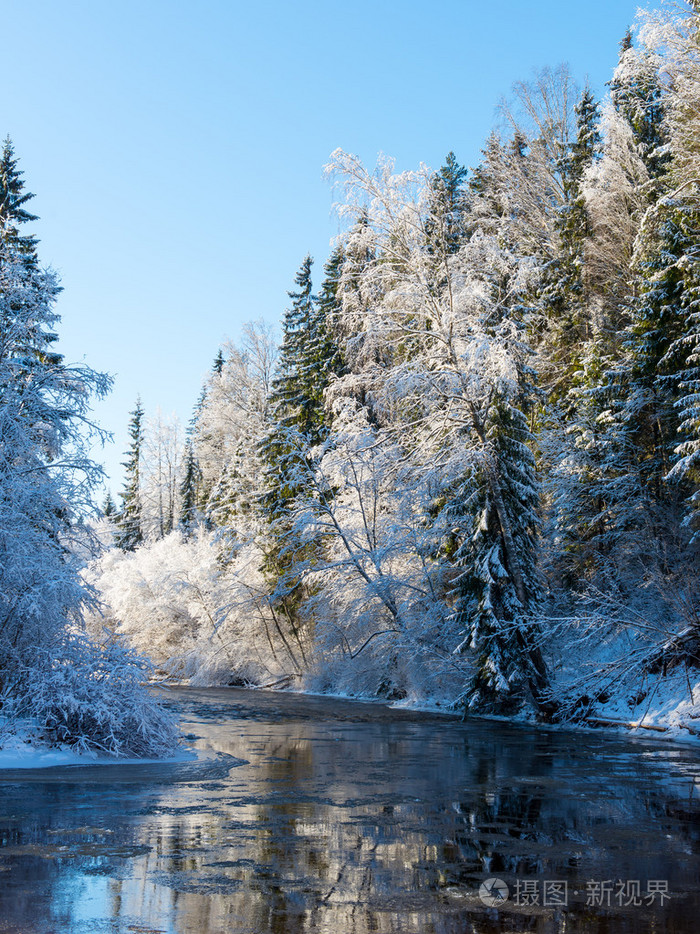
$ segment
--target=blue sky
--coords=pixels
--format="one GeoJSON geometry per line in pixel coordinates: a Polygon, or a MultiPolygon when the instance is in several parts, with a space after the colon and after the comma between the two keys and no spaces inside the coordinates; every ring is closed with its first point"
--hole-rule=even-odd
{"type": "Polygon", "coordinates": [[[96,455],[106,466],[115,495],[119,490],[129,414],[139,393],[148,416],[158,407],[186,423],[219,345],[252,318],[280,321],[296,271],[307,251],[315,256],[317,280],[338,225],[332,213],[332,193],[321,169],[338,145],[373,165],[379,151],[394,157],[402,170],[424,162],[437,168],[451,149],[464,164],[473,165],[495,120],[495,107],[516,80],[526,79],[543,66],[568,62],[576,79],[602,95],[617,59],[619,42],[637,7],[627,0],[589,0],[585,3],[447,0],[430,4],[413,0],[358,0],[351,4],[307,0],[240,3],[236,0],[83,2],[6,0],[2,8],[4,93],[0,101],[0,135],[11,135],[29,189],[38,195],[29,207],[42,218],[31,229],[41,238],[40,259],[58,270],[63,281],[61,347],[67,358],[115,375],[115,391],[94,410],[103,426],[114,433],[114,443],[96,455]]]}

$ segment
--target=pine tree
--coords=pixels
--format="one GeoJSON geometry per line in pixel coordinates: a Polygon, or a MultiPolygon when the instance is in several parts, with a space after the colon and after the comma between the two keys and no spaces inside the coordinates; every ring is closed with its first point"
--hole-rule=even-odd
{"type": "Polygon", "coordinates": [[[345,253],[342,246],[338,246],[331,254],[324,266],[324,275],[316,301],[315,315],[318,338],[315,359],[308,362],[310,366],[316,365],[316,379],[313,392],[319,414],[318,419],[320,427],[319,440],[323,440],[330,428],[331,420],[325,401],[324,394],[332,379],[342,376],[347,370],[342,347],[338,338],[339,321],[342,303],[340,291],[345,259],[345,253]]]}
{"type": "Polygon", "coordinates": [[[180,488],[180,508],[179,525],[186,539],[190,538],[197,523],[199,495],[199,488],[201,480],[201,472],[197,463],[192,443],[188,441],[185,448],[184,463],[184,473],[180,488]]]}
{"type": "Polygon", "coordinates": [[[112,521],[117,514],[117,509],[110,491],[108,490],[105,496],[102,508],[102,513],[103,517],[111,521],[112,521]]]}
{"type": "Polygon", "coordinates": [[[88,406],[91,394],[105,395],[111,379],[81,366],[66,367],[61,356],[51,351],[59,318],[54,309],[60,289],[55,273],[41,269],[35,251],[36,240],[21,233],[20,225],[35,218],[22,207],[31,196],[23,193],[21,179],[9,140],[5,145],[0,173],[0,687],[4,715],[31,690],[27,673],[41,667],[47,659],[54,659],[71,626],[80,627],[82,611],[91,599],[80,578],[76,561],[67,547],[79,511],[90,509],[90,496],[103,471],[87,457],[82,430],[88,419],[88,406]]]}
{"type": "Polygon", "coordinates": [[[314,561],[321,547],[320,541],[312,538],[296,539],[292,534],[293,513],[296,502],[308,492],[310,473],[310,450],[325,440],[330,429],[323,395],[331,379],[343,370],[342,356],[332,336],[332,321],[338,307],[338,280],[342,264],[342,255],[336,252],[325,267],[326,274],[320,298],[316,299],[312,292],[311,257],[306,257],[295,279],[298,290],[288,293],[293,303],[285,314],[283,340],[270,396],[270,430],[259,451],[265,465],[262,510],[269,523],[269,539],[266,555],[267,573],[276,581],[275,598],[276,611],[286,618],[291,639],[296,642],[301,659],[305,660],[304,635],[298,611],[306,593],[297,567],[314,561]]]}
{"type": "Polygon", "coordinates": [[[682,305],[685,316],[685,332],[671,348],[672,357],[681,362],[681,366],[674,375],[677,381],[678,390],[676,404],[679,420],[678,432],[681,439],[673,453],[675,464],[666,479],[671,482],[681,481],[686,489],[686,502],[684,524],[691,530],[694,543],[700,539],[700,209],[694,205],[694,244],[679,261],[684,274],[684,288],[682,298],[682,305]]]}
{"type": "Polygon", "coordinates": [[[545,366],[543,381],[548,390],[550,403],[559,401],[580,383],[585,342],[591,338],[589,299],[584,286],[585,248],[590,229],[588,214],[582,187],[585,173],[599,153],[600,142],[598,105],[587,87],[575,109],[577,120],[577,137],[562,159],[561,173],[563,182],[564,199],[556,223],[560,244],[557,256],[545,265],[539,300],[545,321],[542,342],[542,356],[545,366]]]}
{"type": "Polygon", "coordinates": [[[37,220],[37,217],[26,210],[24,205],[36,196],[24,191],[23,172],[18,169],[11,140],[8,136],[4,143],[0,160],[0,223],[2,227],[2,238],[4,243],[13,248],[15,257],[29,266],[35,267],[38,261],[36,249],[38,242],[34,236],[25,234],[20,231],[20,225],[37,220]]]}
{"type": "MultiPolygon", "coordinates": [[[[0,159],[0,237],[7,248],[12,250],[15,261],[22,262],[30,272],[38,268],[37,239],[32,235],[23,233],[20,228],[23,224],[39,219],[25,209],[25,204],[35,197],[33,193],[24,191],[23,172],[19,169],[11,139],[6,137],[0,159]]],[[[58,338],[57,333],[45,331],[40,340],[41,346],[30,347],[31,337],[27,343],[27,353],[38,355],[40,362],[60,364],[63,358],[52,348],[58,338]]],[[[62,289],[56,280],[56,298],[62,289]]]]}
{"type": "Polygon", "coordinates": [[[284,332],[276,377],[273,383],[271,402],[277,424],[283,428],[293,428],[311,439],[317,439],[322,421],[322,413],[319,409],[317,386],[319,375],[314,369],[316,345],[320,336],[315,329],[314,300],[311,275],[312,259],[308,254],[294,280],[299,290],[287,293],[292,300],[292,305],[285,313],[283,328],[284,332]]]}
{"type": "Polygon", "coordinates": [[[116,540],[117,546],[125,551],[132,551],[144,541],[142,522],[142,510],[140,477],[143,435],[143,420],[144,412],[138,397],[129,425],[130,446],[126,454],[127,460],[122,464],[125,468],[125,483],[121,498],[121,507],[117,521],[118,529],[116,540]]]}
{"type": "Polygon", "coordinates": [[[460,648],[469,648],[475,655],[476,673],[464,696],[467,708],[505,711],[530,703],[542,713],[552,713],[549,676],[540,645],[542,639],[537,620],[542,597],[538,545],[540,530],[540,483],[533,451],[534,443],[530,422],[535,401],[534,372],[529,363],[530,352],[523,323],[531,313],[522,296],[508,285],[504,266],[483,266],[477,274],[491,299],[480,325],[479,341],[489,341],[500,359],[507,359],[511,376],[507,382],[485,378],[481,397],[467,391],[470,432],[464,443],[471,452],[471,467],[465,484],[447,503],[446,509],[456,537],[451,560],[460,571],[454,597],[458,622],[466,637],[460,648]]]}
{"type": "Polygon", "coordinates": [[[457,162],[454,152],[450,151],[447,156],[444,165],[431,177],[429,197],[430,203],[429,213],[426,223],[427,246],[430,251],[443,255],[452,255],[457,252],[466,234],[465,225],[467,206],[465,194],[465,184],[468,174],[468,170],[457,162]]]}
{"type": "Polygon", "coordinates": [[[272,428],[262,448],[263,457],[267,464],[267,490],[263,502],[265,511],[272,520],[283,516],[297,492],[299,470],[306,456],[305,451],[324,440],[328,429],[323,393],[333,376],[341,372],[343,367],[342,356],[332,336],[330,320],[338,303],[337,294],[339,273],[342,266],[342,255],[334,254],[326,268],[326,276],[320,301],[312,293],[311,267],[313,262],[310,256],[306,257],[295,279],[298,290],[288,292],[292,304],[285,314],[283,340],[270,399],[272,428]]]}
{"type": "Polygon", "coordinates": [[[540,646],[541,636],[533,620],[542,595],[537,566],[537,540],[539,532],[539,487],[532,447],[532,438],[522,406],[502,396],[494,399],[488,409],[487,420],[476,426],[482,445],[489,452],[482,471],[469,478],[469,486],[448,507],[450,518],[465,528],[464,536],[456,548],[452,560],[462,571],[455,595],[458,617],[467,636],[461,647],[470,649],[475,655],[476,673],[465,695],[467,708],[501,710],[515,709],[527,701],[542,711],[550,709],[549,677],[540,646]],[[465,513],[463,504],[469,503],[469,510],[465,513]]]}
{"type": "MultiPolygon", "coordinates": [[[[629,29],[621,43],[618,67],[610,83],[612,101],[617,111],[625,117],[631,127],[635,141],[653,183],[667,173],[669,154],[666,149],[667,135],[665,125],[665,94],[659,75],[659,59],[647,49],[638,50],[633,45],[629,29]]],[[[661,189],[658,184],[651,184],[649,192],[650,199],[661,189]]]]}
{"type": "Polygon", "coordinates": [[[694,235],[688,236],[687,219],[680,204],[665,199],[646,215],[639,237],[635,267],[638,277],[638,293],[627,343],[629,384],[625,414],[629,432],[639,453],[639,468],[642,482],[655,502],[662,502],[666,495],[662,479],[670,468],[671,453],[676,444],[678,421],[675,406],[678,395],[678,371],[683,368],[683,359],[678,359],[679,341],[684,335],[686,321],[684,273],[680,261],[689,247],[696,242],[694,235]]]}

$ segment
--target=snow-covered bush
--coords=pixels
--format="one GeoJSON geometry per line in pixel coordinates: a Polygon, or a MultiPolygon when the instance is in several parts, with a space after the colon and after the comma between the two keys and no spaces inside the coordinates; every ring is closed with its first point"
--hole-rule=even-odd
{"type": "Polygon", "coordinates": [[[186,540],[178,531],[129,553],[111,549],[86,571],[87,578],[100,594],[103,602],[102,613],[91,618],[90,625],[93,630],[115,631],[169,675],[201,684],[240,683],[264,683],[284,673],[284,669],[271,651],[265,628],[273,626],[266,595],[266,587],[259,570],[263,558],[256,545],[237,546],[234,554],[224,559],[221,541],[215,534],[201,530],[196,536],[186,540]]]}
{"type": "Polygon", "coordinates": [[[147,662],[118,641],[111,640],[99,646],[81,632],[69,631],[55,644],[40,651],[32,662],[24,666],[21,671],[22,691],[14,693],[3,706],[3,713],[18,721],[28,721],[40,730],[44,741],[68,745],[80,751],[95,750],[121,756],[142,757],[161,757],[172,753],[178,744],[179,734],[172,717],[154,699],[144,682],[150,672],[147,662]]]}

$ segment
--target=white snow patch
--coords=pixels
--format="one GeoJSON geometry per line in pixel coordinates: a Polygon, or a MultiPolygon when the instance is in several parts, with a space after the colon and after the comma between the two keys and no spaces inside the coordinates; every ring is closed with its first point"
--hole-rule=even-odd
{"type": "Polygon", "coordinates": [[[91,751],[85,752],[77,752],[67,746],[51,746],[33,741],[26,735],[10,735],[3,738],[0,750],[0,770],[39,769],[63,766],[77,766],[151,764],[157,763],[164,764],[188,762],[197,759],[197,753],[190,749],[184,749],[175,756],[159,759],[123,758],[91,751]]]}

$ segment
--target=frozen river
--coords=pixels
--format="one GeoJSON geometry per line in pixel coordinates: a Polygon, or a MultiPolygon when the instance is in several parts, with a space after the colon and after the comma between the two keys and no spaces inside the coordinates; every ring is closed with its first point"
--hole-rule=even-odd
{"type": "Polygon", "coordinates": [[[95,934],[102,932],[175,932],[179,934],[370,934],[457,934],[504,931],[569,932],[697,932],[700,913],[700,754],[690,747],[596,733],[554,732],[483,720],[465,723],[437,715],[403,712],[376,705],[231,689],[183,689],[167,693],[201,755],[197,762],[175,765],[94,766],[0,773],[0,932],[28,934],[95,934]]]}

